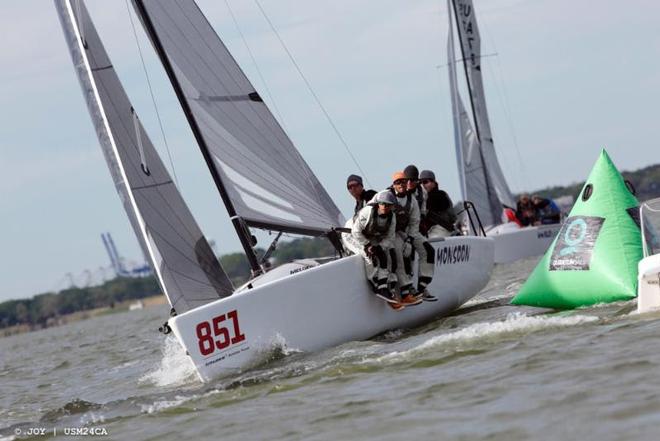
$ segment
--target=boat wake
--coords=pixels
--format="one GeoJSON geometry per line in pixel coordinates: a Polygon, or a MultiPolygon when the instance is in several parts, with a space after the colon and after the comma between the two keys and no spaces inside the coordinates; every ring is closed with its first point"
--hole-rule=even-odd
{"type": "Polygon", "coordinates": [[[146,373],[140,379],[140,383],[149,383],[158,386],[179,386],[188,384],[197,381],[194,367],[182,346],[179,343],[174,336],[168,336],[164,341],[161,349],[162,353],[162,358],[159,365],[152,371],[146,373]]]}
{"type": "Polygon", "coordinates": [[[415,347],[401,351],[394,351],[370,360],[365,360],[365,363],[376,363],[395,364],[417,358],[422,354],[432,351],[465,349],[476,342],[481,346],[485,343],[494,343],[506,339],[544,330],[575,326],[598,321],[598,317],[586,315],[558,316],[537,315],[529,316],[520,312],[511,312],[503,321],[475,323],[464,328],[456,331],[431,337],[415,347]]]}

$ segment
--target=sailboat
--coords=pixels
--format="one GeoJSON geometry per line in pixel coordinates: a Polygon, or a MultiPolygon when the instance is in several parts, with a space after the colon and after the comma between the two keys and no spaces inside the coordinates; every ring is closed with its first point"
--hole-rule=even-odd
{"type": "Polygon", "coordinates": [[[122,86],[82,0],[55,0],[65,37],[104,156],[131,224],[172,310],[163,330],[172,332],[186,352],[200,379],[206,381],[236,372],[264,361],[279,346],[312,352],[353,340],[366,339],[391,329],[413,327],[449,313],[477,294],[488,282],[493,266],[494,240],[482,237],[460,237],[434,242],[437,258],[434,282],[427,288],[440,300],[395,311],[374,296],[366,280],[364,265],[361,256],[342,256],[336,232],[345,219],[195,3],[170,0],[134,0],[133,6],[170,80],[251,265],[254,277],[241,287],[233,286],[201,231],[143,127],[122,86]],[[266,271],[256,254],[250,228],[328,237],[339,250],[337,258],[296,261],[266,271]]]}
{"type": "Polygon", "coordinates": [[[455,142],[462,198],[475,204],[481,221],[486,227],[486,235],[495,239],[495,263],[511,262],[524,258],[543,254],[554,239],[560,228],[560,224],[520,227],[514,222],[502,223],[503,207],[515,208],[516,204],[500,166],[496,154],[487,111],[481,71],[480,37],[472,0],[447,0],[448,8],[449,30],[447,56],[455,142]],[[472,115],[473,127],[458,90],[454,44],[452,8],[457,27],[472,115]]]}
{"type": "Polygon", "coordinates": [[[640,226],[642,234],[643,257],[638,264],[638,292],[637,290],[638,303],[637,312],[642,313],[660,310],[660,202],[660,198],[655,198],[642,203],[639,209],[640,226]]]}

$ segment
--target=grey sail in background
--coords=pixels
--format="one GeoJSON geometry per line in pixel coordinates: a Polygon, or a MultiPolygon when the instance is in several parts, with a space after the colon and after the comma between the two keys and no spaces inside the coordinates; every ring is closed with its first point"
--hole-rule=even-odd
{"type": "MultiPolygon", "coordinates": [[[[467,81],[476,129],[477,138],[482,164],[485,170],[487,187],[489,194],[489,209],[495,225],[501,222],[502,204],[515,207],[515,202],[501,169],[495,150],[487,110],[481,68],[481,42],[473,5],[471,0],[453,0],[454,9],[466,73],[467,81]]],[[[480,215],[486,208],[477,206],[480,215]]],[[[474,197],[468,193],[468,198],[474,197]]]]}
{"type": "Polygon", "coordinates": [[[138,119],[111,63],[82,1],[54,0],[76,71],[107,163],[117,190],[139,241],[157,275],[159,283],[173,308],[179,313],[232,294],[233,287],[196,223],[138,119]]]}
{"type": "MultiPolygon", "coordinates": [[[[447,50],[450,91],[453,119],[454,135],[462,199],[471,201],[477,208],[481,220],[484,225],[494,225],[499,223],[499,215],[494,215],[492,207],[501,211],[499,201],[494,194],[489,193],[490,184],[488,174],[484,166],[479,141],[468,115],[459,92],[456,69],[456,59],[454,47],[453,22],[452,14],[448,13],[449,27],[447,50]]],[[[448,0],[448,11],[451,11],[450,0],[448,0]]]]}
{"type": "Polygon", "coordinates": [[[310,234],[320,234],[332,228],[343,226],[343,216],[213,29],[194,1],[159,0],[133,1],[142,22],[149,21],[164,53],[172,67],[174,79],[179,85],[190,112],[188,116],[199,129],[203,141],[199,146],[210,154],[209,166],[214,168],[237,214],[249,226],[310,234]]]}

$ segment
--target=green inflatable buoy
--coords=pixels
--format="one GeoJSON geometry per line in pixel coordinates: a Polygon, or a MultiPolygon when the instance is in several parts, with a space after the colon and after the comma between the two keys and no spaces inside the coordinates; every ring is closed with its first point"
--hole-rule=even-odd
{"type": "Polygon", "coordinates": [[[588,305],[631,299],[636,296],[637,282],[637,264],[642,257],[641,234],[639,226],[638,201],[604,149],[592,170],[575,204],[557,236],[519,292],[512,300],[513,304],[565,309],[588,305]]]}

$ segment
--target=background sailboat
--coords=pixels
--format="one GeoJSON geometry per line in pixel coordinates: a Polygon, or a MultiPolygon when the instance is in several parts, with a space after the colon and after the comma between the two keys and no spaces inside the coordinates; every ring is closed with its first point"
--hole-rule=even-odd
{"type": "Polygon", "coordinates": [[[510,262],[523,258],[543,254],[559,230],[559,225],[549,225],[519,228],[515,223],[503,223],[503,207],[515,208],[516,204],[503,173],[496,154],[487,111],[481,68],[481,43],[472,0],[447,0],[449,28],[447,51],[454,134],[462,197],[474,203],[488,235],[495,238],[495,259],[497,263],[510,262]],[[459,93],[454,46],[453,18],[456,22],[470,103],[473,126],[459,93]]]}

